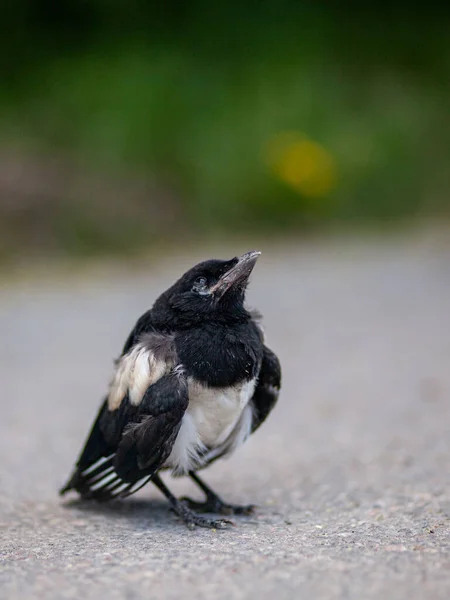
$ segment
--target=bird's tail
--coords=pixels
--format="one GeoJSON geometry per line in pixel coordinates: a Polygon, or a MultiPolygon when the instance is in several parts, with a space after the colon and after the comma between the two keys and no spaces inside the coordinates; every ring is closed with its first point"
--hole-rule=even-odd
{"type": "Polygon", "coordinates": [[[79,469],[76,469],[72,475],[68,480],[64,486],[59,490],[59,495],[63,496],[65,494],[69,491],[72,490],[77,490],[81,482],[80,473],[79,469]]]}
{"type": "Polygon", "coordinates": [[[71,490],[75,490],[84,498],[92,497],[97,488],[102,486],[105,482],[107,476],[110,480],[114,474],[113,461],[113,455],[105,457],[102,457],[84,469],[79,466],[77,466],[68,481],[58,492],[61,496],[71,490]]]}
{"type": "Polygon", "coordinates": [[[63,495],[71,490],[77,491],[83,499],[106,501],[116,498],[123,498],[132,494],[145,485],[151,478],[151,473],[137,479],[134,478],[129,481],[124,481],[115,471],[113,462],[114,454],[107,457],[103,457],[84,470],[78,467],[66,484],[60,489],[59,494],[63,495]]]}

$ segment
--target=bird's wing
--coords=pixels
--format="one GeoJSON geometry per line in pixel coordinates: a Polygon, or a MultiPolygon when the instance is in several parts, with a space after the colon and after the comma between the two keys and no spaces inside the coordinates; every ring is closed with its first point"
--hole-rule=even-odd
{"type": "Polygon", "coordinates": [[[277,402],[281,385],[281,368],[280,363],[276,355],[268,348],[264,345],[262,362],[257,383],[251,401],[253,408],[252,432],[254,432],[264,421],[277,402]]]}
{"type": "Polygon", "coordinates": [[[186,378],[177,364],[172,338],[158,334],[146,334],[131,350],[119,359],[108,395],[101,408],[70,480],[62,490],[62,494],[73,488],[86,498],[107,499],[132,493],[149,480],[152,474],[163,465],[170,453],[188,403],[188,390],[186,378]]]}

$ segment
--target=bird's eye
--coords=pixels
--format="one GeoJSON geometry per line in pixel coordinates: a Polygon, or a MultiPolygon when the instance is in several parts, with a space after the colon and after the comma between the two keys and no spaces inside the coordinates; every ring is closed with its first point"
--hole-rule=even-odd
{"type": "Polygon", "coordinates": [[[193,287],[193,291],[201,295],[205,295],[209,294],[207,286],[208,282],[206,278],[204,277],[198,277],[195,281],[193,287]]]}

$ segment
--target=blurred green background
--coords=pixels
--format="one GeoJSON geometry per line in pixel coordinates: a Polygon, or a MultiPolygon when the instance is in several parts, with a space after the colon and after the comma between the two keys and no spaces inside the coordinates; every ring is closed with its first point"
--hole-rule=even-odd
{"type": "Polygon", "coordinates": [[[150,3],[137,0],[89,0],[81,1],[17,0],[3,9],[3,32],[0,39],[2,68],[0,95],[0,261],[9,263],[23,257],[54,254],[59,255],[125,254],[170,241],[228,235],[296,236],[323,228],[392,222],[419,217],[449,217],[450,149],[450,8],[435,0],[410,6],[406,3],[302,2],[291,0],[237,2],[233,0],[150,3]]]}

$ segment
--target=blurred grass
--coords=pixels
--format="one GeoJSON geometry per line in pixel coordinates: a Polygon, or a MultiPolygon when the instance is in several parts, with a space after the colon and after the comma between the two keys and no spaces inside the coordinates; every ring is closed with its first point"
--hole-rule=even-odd
{"type": "MultiPolygon", "coordinates": [[[[168,12],[139,24],[139,5],[133,2],[128,12],[118,3],[113,3],[109,22],[92,25],[79,44],[75,34],[51,43],[40,31],[34,60],[25,52],[17,68],[11,68],[0,92],[1,145],[13,145],[24,153],[50,156],[63,152],[85,169],[127,174],[136,170],[156,176],[178,196],[180,208],[172,223],[154,234],[168,236],[181,227],[201,235],[203,231],[287,231],[329,223],[372,220],[384,221],[424,214],[448,214],[450,143],[449,104],[450,49],[446,18],[435,7],[378,9],[344,4],[323,8],[308,2],[299,6],[285,0],[277,7],[270,3],[226,4],[211,5],[197,0],[183,15],[168,12]],[[331,156],[336,168],[336,183],[324,195],[311,195],[292,186],[267,165],[264,148],[283,131],[300,132],[331,156]]],[[[129,217],[123,207],[126,234],[117,234],[123,223],[122,215],[107,228],[98,212],[95,218],[76,201],[61,197],[66,206],[51,223],[62,247],[66,238],[68,251],[112,251],[149,242],[140,212],[129,217]]],[[[108,209],[108,198],[91,198],[108,209]]],[[[148,213],[160,200],[148,198],[148,213]]],[[[100,2],[95,3],[102,15],[109,9],[100,2]]]]}

